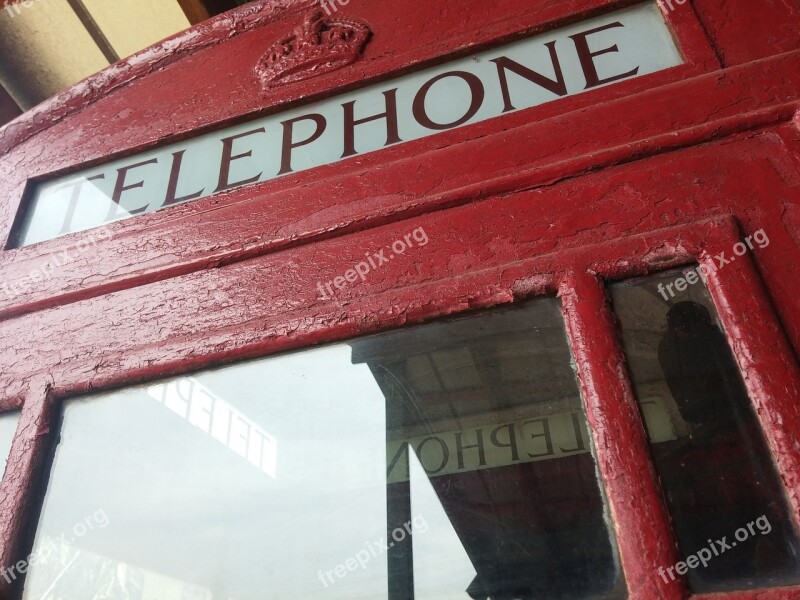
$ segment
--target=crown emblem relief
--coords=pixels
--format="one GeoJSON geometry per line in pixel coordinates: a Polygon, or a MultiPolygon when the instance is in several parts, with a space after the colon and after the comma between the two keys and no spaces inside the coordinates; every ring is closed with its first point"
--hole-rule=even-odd
{"type": "Polygon", "coordinates": [[[293,33],[272,45],[260,60],[256,68],[256,74],[265,89],[303,80],[330,72],[356,62],[361,56],[362,51],[369,39],[372,30],[365,24],[348,18],[330,18],[325,16],[322,10],[314,10],[307,14],[303,24],[295,29],[293,33]]]}

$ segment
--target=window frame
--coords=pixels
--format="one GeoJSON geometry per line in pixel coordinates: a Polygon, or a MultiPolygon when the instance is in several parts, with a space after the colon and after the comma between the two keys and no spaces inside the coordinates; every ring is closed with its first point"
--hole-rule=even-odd
{"type": "MultiPolygon", "coordinates": [[[[28,499],[39,493],[47,478],[46,460],[54,440],[60,402],[76,395],[115,388],[167,375],[186,373],[236,360],[351,338],[478,309],[504,306],[525,299],[557,293],[562,302],[562,312],[595,450],[603,492],[608,501],[623,571],[631,598],[684,597],[690,593],[682,579],[665,584],[656,574],[657,567],[678,562],[677,547],[650,455],[645,430],[625,366],[624,354],[604,283],[697,262],[708,264],[716,253],[730,249],[740,239],[738,225],[733,218],[718,218],[604,242],[602,252],[590,244],[552,255],[530,257],[479,271],[423,283],[384,281],[382,292],[365,295],[338,307],[344,316],[338,323],[242,350],[218,354],[203,352],[190,361],[181,360],[106,378],[101,384],[89,384],[80,373],[71,372],[62,380],[50,381],[26,393],[20,425],[11,453],[25,459],[14,464],[17,477],[3,480],[3,491],[11,497],[11,512],[16,514],[0,543],[5,553],[25,553],[33,539],[26,534],[36,513],[28,499]],[[379,314],[368,325],[362,321],[371,308],[379,314]],[[406,316],[392,316],[391,306],[407,309],[406,316]],[[389,297],[403,297],[402,301],[387,302],[389,297]],[[642,256],[642,246],[654,249],[642,256]]],[[[800,476],[800,455],[791,443],[792,435],[800,435],[800,419],[795,406],[778,392],[792,387],[800,391],[800,371],[771,308],[750,258],[746,255],[709,276],[708,287],[728,339],[733,347],[771,452],[784,482],[800,476]]],[[[799,588],[738,592],[731,598],[790,598],[799,588]]],[[[796,524],[800,505],[798,489],[785,489],[796,524]]],[[[402,222],[385,227],[383,239],[396,239],[408,224],[402,222]]],[[[148,356],[150,348],[146,345],[128,349],[126,358],[148,356]]]]}
{"type": "MultiPolygon", "coordinates": [[[[607,445],[599,454],[609,461],[599,464],[604,478],[620,482],[620,470],[632,469],[630,489],[610,485],[618,504],[626,505],[626,514],[615,514],[615,524],[623,541],[622,558],[646,557],[632,562],[631,571],[644,578],[652,577],[658,567],[672,565],[681,559],[663,494],[651,459],[647,435],[627,368],[618,322],[612,308],[607,284],[695,263],[708,267],[706,285],[738,365],[787,498],[793,525],[800,530],[800,487],[791,484],[800,478],[800,452],[792,441],[800,432],[800,410],[790,399],[800,397],[800,368],[773,311],[749,252],[718,271],[710,268],[718,252],[730,253],[732,246],[741,240],[739,224],[732,217],[724,217],[616,241],[619,261],[589,261],[562,283],[566,320],[589,416],[591,432],[620,432],[621,444],[613,444],[613,436],[604,435],[594,443],[607,445]],[[671,540],[671,548],[656,556],[653,545],[646,543],[647,539],[671,540]],[[630,498],[642,498],[650,510],[634,510],[625,502],[630,498]],[[636,246],[654,249],[644,255],[635,253],[636,246]],[[645,480],[637,483],[637,474],[645,480]]],[[[722,597],[740,600],[762,598],[789,599],[800,591],[800,587],[764,588],[719,594],[694,594],[684,578],[661,586],[662,593],[705,600],[722,597]]]]}

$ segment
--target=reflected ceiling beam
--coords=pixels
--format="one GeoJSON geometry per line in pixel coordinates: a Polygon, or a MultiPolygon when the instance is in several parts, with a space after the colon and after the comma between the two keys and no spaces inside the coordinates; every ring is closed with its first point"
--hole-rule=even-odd
{"type": "Polygon", "coordinates": [[[178,0],[178,3],[189,21],[193,26],[208,19],[212,16],[209,12],[207,8],[201,0],[178,0]]]}
{"type": "Polygon", "coordinates": [[[4,87],[0,84],[0,127],[12,120],[22,113],[21,109],[4,87]]]}
{"type": "Polygon", "coordinates": [[[120,58],[115,50],[84,4],[82,0],[66,0],[84,27],[109,63],[116,63],[120,58]]]}

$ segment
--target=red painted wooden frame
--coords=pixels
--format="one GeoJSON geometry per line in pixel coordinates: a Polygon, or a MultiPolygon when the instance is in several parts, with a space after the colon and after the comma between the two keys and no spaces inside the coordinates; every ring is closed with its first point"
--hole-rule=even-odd
{"type": "MultiPolygon", "coordinates": [[[[740,238],[737,224],[730,219],[719,219],[613,240],[599,246],[587,245],[559,253],[528,258],[475,271],[464,277],[432,278],[424,284],[413,283],[414,264],[392,263],[390,272],[366,294],[355,292],[344,303],[333,302],[328,313],[331,325],[320,324],[312,330],[301,332],[295,322],[274,315],[267,332],[279,327],[298,330],[296,336],[266,336],[250,348],[234,348],[215,355],[209,348],[225,337],[224,330],[208,332],[198,323],[193,334],[179,343],[185,352],[196,351],[198,356],[155,366],[151,362],[152,345],[133,342],[120,350],[126,359],[142,366],[121,371],[106,365],[103,375],[87,381],[85,359],[79,368],[66,369],[52,379],[31,377],[19,433],[11,453],[18,477],[3,483],[4,502],[21,508],[39,483],[58,401],[94,389],[105,389],[166,374],[186,372],[244,356],[259,356],[429,319],[464,310],[494,306],[558,290],[563,300],[564,314],[599,463],[611,509],[625,575],[633,598],[683,598],[688,593],[682,581],[663,584],[655,569],[678,561],[668,518],[649,456],[643,425],[632,392],[601,280],[631,277],[693,261],[709,262],[714,254],[729,250],[740,238]],[[598,260],[601,254],[615,258],[598,260]]],[[[749,259],[743,258],[717,272],[708,283],[727,334],[734,347],[796,515],[800,514],[798,451],[793,442],[800,433],[798,406],[789,399],[799,397],[800,373],[749,259]]],[[[351,251],[356,259],[367,242],[382,241],[384,246],[402,237],[412,224],[402,221],[354,236],[363,240],[338,238],[319,243],[325,255],[351,251]]],[[[152,319],[162,322],[172,316],[168,305],[155,298],[168,290],[164,281],[160,290],[152,290],[136,304],[149,310],[134,326],[152,329],[152,319]]],[[[231,281],[225,284],[239,287],[261,267],[273,281],[282,276],[264,259],[232,266],[231,281]]],[[[414,220],[412,225],[424,227],[432,242],[443,239],[451,229],[446,212],[414,220]]],[[[237,327],[239,335],[263,335],[263,322],[237,327]]],[[[460,240],[450,238],[450,248],[433,247],[430,251],[457,255],[460,240]]],[[[771,590],[769,598],[792,598],[800,589],[771,590]]],[[[302,256],[287,251],[282,258],[287,269],[302,256]]],[[[296,287],[316,290],[315,281],[306,277],[296,287]]],[[[725,596],[739,598],[765,597],[761,591],[725,596]]],[[[113,311],[114,300],[107,297],[99,315],[113,311]]],[[[11,522],[19,547],[22,521],[11,522]]],[[[47,325],[49,331],[70,325],[56,319],[47,325]]],[[[0,543],[0,556],[8,557],[13,547],[0,543]]],[[[258,313],[265,312],[268,299],[261,299],[258,313]]],[[[192,307],[181,307],[180,312],[191,317],[192,307]]],[[[474,219],[471,234],[480,235],[474,219]]],[[[203,287],[199,281],[185,285],[203,287]]]]}
{"type": "MultiPolygon", "coordinates": [[[[25,533],[45,471],[46,454],[60,401],[76,395],[327,342],[546,293],[559,292],[631,599],[684,598],[690,594],[682,581],[663,584],[655,569],[678,558],[602,283],[700,260],[731,247],[740,233],[764,227],[773,242],[766,250],[727,266],[710,279],[709,288],[740,365],[795,513],[800,516],[799,381],[796,354],[800,345],[800,45],[790,34],[800,30],[800,9],[776,0],[755,7],[749,0],[695,0],[666,14],[688,62],[680,67],[349,160],[114,224],[114,236],[20,298],[0,301],[0,410],[23,409],[9,464],[0,487],[0,565],[9,564],[30,545],[25,533]],[[421,225],[432,240],[325,302],[320,300],[316,286],[421,225]],[[785,32],[757,42],[735,36],[759,16],[757,30],[785,32]]],[[[528,0],[354,1],[342,12],[368,21],[376,33],[360,64],[262,96],[249,71],[270,43],[298,24],[311,2],[277,0],[255,3],[204,24],[110,68],[0,130],[0,228],[7,239],[27,186],[34,182],[394,76],[400,73],[633,3],[626,0],[573,0],[533,3],[528,0]]],[[[0,254],[0,277],[16,280],[81,238],[76,234],[0,254]]],[[[800,591],[786,589],[721,595],[727,598],[793,598],[800,591]]]]}

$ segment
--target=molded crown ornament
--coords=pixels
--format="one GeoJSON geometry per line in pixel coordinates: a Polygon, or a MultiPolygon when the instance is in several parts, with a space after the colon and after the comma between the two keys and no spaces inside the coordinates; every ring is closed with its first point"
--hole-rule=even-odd
{"type": "Polygon", "coordinates": [[[256,68],[256,73],[265,89],[288,83],[299,81],[330,72],[358,61],[372,31],[366,24],[350,19],[325,17],[322,10],[315,10],[307,14],[302,26],[298,27],[291,35],[273,44],[261,59],[256,68]]]}

